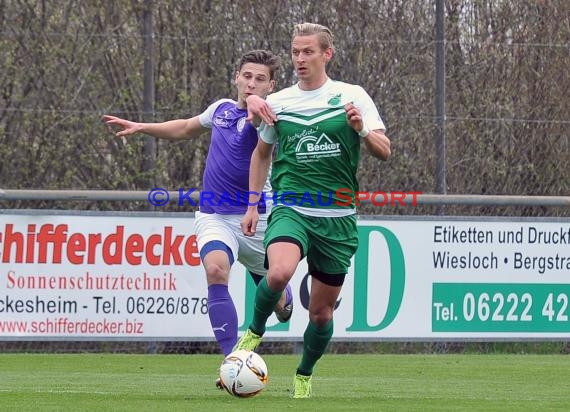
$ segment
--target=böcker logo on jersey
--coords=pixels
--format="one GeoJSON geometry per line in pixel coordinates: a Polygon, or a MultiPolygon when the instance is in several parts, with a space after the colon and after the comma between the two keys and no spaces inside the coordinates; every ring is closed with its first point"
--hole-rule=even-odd
{"type": "Polygon", "coordinates": [[[318,138],[314,136],[306,136],[299,140],[295,149],[297,160],[299,162],[306,162],[317,161],[319,158],[340,156],[340,143],[334,143],[327,135],[323,133],[318,138]]]}

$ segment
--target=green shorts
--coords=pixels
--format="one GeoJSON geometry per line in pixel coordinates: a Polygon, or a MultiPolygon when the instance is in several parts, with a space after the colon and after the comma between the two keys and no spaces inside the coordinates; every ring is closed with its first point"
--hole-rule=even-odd
{"type": "Polygon", "coordinates": [[[309,272],[317,271],[325,274],[338,275],[343,275],[347,273],[350,266],[350,262],[358,247],[358,236],[356,215],[337,217],[317,217],[305,215],[296,211],[291,207],[280,206],[273,208],[268,220],[268,224],[264,239],[265,248],[279,238],[288,238],[296,240],[302,248],[302,257],[307,257],[309,272]]]}

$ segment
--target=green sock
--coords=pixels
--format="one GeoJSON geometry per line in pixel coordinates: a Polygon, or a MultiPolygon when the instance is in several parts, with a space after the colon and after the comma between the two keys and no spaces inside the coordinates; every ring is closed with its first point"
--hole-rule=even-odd
{"type": "Polygon", "coordinates": [[[304,334],[304,341],[302,359],[297,369],[297,373],[302,375],[309,376],[313,373],[314,366],[324,353],[333,335],[334,323],[332,319],[321,328],[309,321],[304,334]]]}
{"type": "Polygon", "coordinates": [[[249,328],[255,333],[261,336],[265,333],[267,320],[273,312],[275,306],[279,300],[282,294],[282,291],[274,291],[268,286],[266,277],[264,277],[259,283],[256,292],[254,303],[254,310],[252,323],[249,328]]]}

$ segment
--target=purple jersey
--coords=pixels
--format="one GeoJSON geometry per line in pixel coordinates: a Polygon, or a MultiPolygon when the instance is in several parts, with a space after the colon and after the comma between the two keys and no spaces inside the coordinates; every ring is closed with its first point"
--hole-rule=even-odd
{"type": "MultiPolygon", "coordinates": [[[[245,214],[248,205],[249,171],[252,153],[257,144],[258,136],[256,129],[246,119],[248,110],[238,108],[235,101],[228,99],[221,99],[209,106],[199,117],[200,123],[205,127],[212,128],[210,145],[203,177],[203,185],[200,202],[200,211],[204,213],[233,214],[245,214]]],[[[264,214],[265,208],[260,205],[259,212],[264,214]]],[[[265,192],[271,190],[266,183],[265,192]]]]}

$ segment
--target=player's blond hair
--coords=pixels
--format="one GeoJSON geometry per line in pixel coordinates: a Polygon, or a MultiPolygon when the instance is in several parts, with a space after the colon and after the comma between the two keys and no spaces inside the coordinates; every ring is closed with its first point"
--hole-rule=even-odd
{"type": "Polygon", "coordinates": [[[293,37],[302,36],[317,35],[319,40],[320,47],[323,50],[330,48],[334,51],[334,42],[333,44],[334,37],[331,31],[328,27],[319,24],[306,22],[294,25],[293,37]]]}

